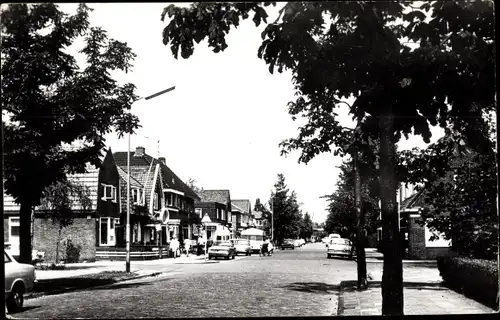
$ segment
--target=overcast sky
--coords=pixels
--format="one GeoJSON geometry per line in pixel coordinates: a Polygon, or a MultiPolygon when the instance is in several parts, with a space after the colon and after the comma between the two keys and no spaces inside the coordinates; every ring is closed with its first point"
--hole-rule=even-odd
{"type": "MultiPolygon", "coordinates": [[[[341,159],[330,154],[319,155],[306,165],[297,163],[299,152],[292,153],[285,157],[280,156],[279,141],[297,136],[298,123],[293,121],[287,111],[287,103],[295,98],[290,72],[271,75],[265,62],[257,58],[257,50],[261,42],[261,33],[265,26],[256,27],[250,19],[243,22],[226,37],[229,47],[222,53],[215,54],[203,43],[195,47],[194,55],[187,59],[176,60],[172,55],[169,47],[162,44],[162,31],[165,24],[160,21],[161,10],[169,4],[149,3],[92,3],[88,6],[95,9],[90,18],[92,26],[99,26],[108,32],[109,37],[126,42],[137,55],[132,73],[116,75],[117,80],[136,84],[138,96],[147,96],[172,86],[175,90],[153,99],[138,101],[131,111],[139,117],[143,127],[132,138],[131,147],[144,146],[148,154],[156,157],[158,153],[165,158],[168,166],[184,181],[193,178],[199,186],[205,189],[230,189],[231,199],[250,199],[253,208],[256,197],[267,203],[278,173],[283,173],[289,189],[296,191],[304,213],[309,212],[318,223],[326,220],[326,201],[320,197],[333,192],[339,172],[337,166],[341,164],[341,159]]],[[[107,136],[107,144],[115,151],[127,151],[127,139],[118,139],[114,133],[107,136]]],[[[400,143],[400,148],[423,147],[424,143],[418,136],[400,143]]],[[[279,8],[285,3],[278,3],[278,8],[268,9],[269,21],[275,21],[279,8]]],[[[77,4],[59,4],[64,11],[75,14],[77,4]]],[[[344,126],[354,126],[346,110],[342,117],[344,126]]],[[[440,130],[433,130],[432,142],[437,140],[441,134],[440,130]]]]}

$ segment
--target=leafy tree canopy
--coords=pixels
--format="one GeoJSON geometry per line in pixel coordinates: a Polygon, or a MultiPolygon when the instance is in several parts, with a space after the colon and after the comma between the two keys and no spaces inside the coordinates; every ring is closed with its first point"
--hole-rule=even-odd
{"type": "MultiPolygon", "coordinates": [[[[479,153],[466,143],[462,133],[454,131],[450,131],[436,143],[423,150],[416,149],[402,153],[401,160],[405,165],[407,172],[406,176],[408,181],[423,183],[421,188],[426,206],[422,213],[421,224],[425,222],[432,232],[444,234],[445,238],[452,239],[452,248],[462,255],[479,258],[495,258],[498,250],[498,218],[496,205],[497,193],[496,151],[492,147],[479,153]]],[[[484,130],[484,141],[488,140],[491,130],[484,130]]],[[[435,233],[430,240],[437,238],[435,233]]]]}
{"type": "Polygon", "coordinates": [[[289,112],[294,117],[301,115],[309,120],[301,129],[298,137],[283,141],[282,146],[285,153],[294,149],[302,150],[300,161],[307,162],[318,153],[330,151],[333,144],[336,152],[344,152],[352,136],[338,122],[336,109],[343,104],[342,99],[354,97],[355,101],[349,110],[359,121],[367,116],[362,132],[376,135],[378,128],[377,118],[389,107],[398,120],[395,125],[396,138],[413,133],[421,135],[427,143],[431,136],[429,125],[445,126],[450,122],[460,125],[470,140],[478,139],[476,123],[481,123],[480,109],[494,109],[494,57],[493,4],[489,1],[446,1],[425,2],[418,7],[413,3],[385,2],[289,2],[284,5],[276,22],[267,22],[266,7],[274,3],[196,3],[187,8],[181,8],[171,5],[163,9],[162,20],[168,15],[169,22],[163,31],[163,42],[170,45],[173,55],[177,58],[179,51],[184,59],[194,54],[194,44],[206,39],[209,47],[218,52],[227,49],[225,35],[243,19],[247,19],[253,13],[253,21],[257,26],[263,22],[268,24],[262,34],[263,41],[257,55],[268,64],[270,72],[291,69],[298,98],[289,104],[289,112]]]}
{"type": "Polygon", "coordinates": [[[129,83],[121,85],[110,76],[112,71],[128,71],[135,56],[126,43],[109,38],[104,30],[98,27],[91,27],[89,23],[89,8],[84,4],[80,4],[75,15],[64,14],[54,3],[37,4],[9,4],[0,12],[0,20],[2,31],[1,63],[2,87],[2,115],[6,121],[2,121],[4,140],[3,139],[5,189],[20,205],[20,261],[31,262],[30,221],[31,209],[39,204],[47,187],[65,179],[66,173],[85,172],[86,163],[99,166],[101,153],[105,145],[104,135],[115,129],[120,136],[138,128],[138,118],[126,112],[137,99],[134,85],[129,83]],[[84,37],[84,46],[80,51],[86,58],[86,64],[80,67],[73,56],[66,51],[78,37],[84,37]],[[81,142],[81,148],[65,148],[74,142],[81,142]]]}

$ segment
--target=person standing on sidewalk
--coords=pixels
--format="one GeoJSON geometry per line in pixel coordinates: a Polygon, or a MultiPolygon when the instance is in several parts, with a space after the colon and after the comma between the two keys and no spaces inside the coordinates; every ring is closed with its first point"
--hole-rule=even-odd
{"type": "Polygon", "coordinates": [[[184,241],[184,248],[186,252],[186,256],[188,257],[189,256],[189,252],[191,244],[191,240],[187,238],[184,241]]]}
{"type": "Polygon", "coordinates": [[[176,258],[178,253],[179,247],[179,242],[176,237],[174,237],[171,242],[171,249],[173,253],[174,257],[175,258],[176,258]]]}

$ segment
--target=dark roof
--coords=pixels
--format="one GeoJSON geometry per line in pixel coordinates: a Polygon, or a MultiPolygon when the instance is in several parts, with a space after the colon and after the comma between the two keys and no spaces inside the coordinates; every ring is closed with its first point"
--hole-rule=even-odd
{"type": "Polygon", "coordinates": [[[229,190],[202,190],[198,192],[199,199],[200,198],[199,202],[215,202],[223,204],[230,205],[231,201],[230,198],[230,194],[229,190]]]}
{"type": "Polygon", "coordinates": [[[424,207],[425,203],[424,201],[425,197],[424,195],[424,191],[423,190],[414,194],[407,198],[401,203],[400,210],[402,210],[419,207],[424,207]]]}
{"type": "MultiPolygon", "coordinates": [[[[161,170],[160,174],[162,178],[163,187],[177,190],[183,192],[186,196],[191,198],[195,200],[199,199],[196,193],[183,182],[167,165],[157,159],[152,157],[146,153],[141,156],[134,156],[136,152],[131,152],[130,159],[130,167],[150,167],[151,161],[153,162],[152,171],[154,170],[157,164],[159,164],[161,170]]],[[[127,167],[127,152],[116,152],[114,156],[117,166],[127,167]]],[[[139,179],[138,179],[140,181],[144,181],[139,179]]]]}
{"type": "Polygon", "coordinates": [[[237,207],[242,209],[244,211],[241,213],[250,213],[251,211],[251,206],[250,201],[245,199],[243,200],[237,199],[239,200],[231,200],[231,204],[234,205],[238,206],[237,207]]]}

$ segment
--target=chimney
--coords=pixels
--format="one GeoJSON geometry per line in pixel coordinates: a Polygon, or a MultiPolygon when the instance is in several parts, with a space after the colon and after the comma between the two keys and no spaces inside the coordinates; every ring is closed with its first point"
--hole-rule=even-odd
{"type": "Polygon", "coordinates": [[[161,163],[166,165],[166,161],[165,157],[159,157],[158,159],[161,163]]]}
{"type": "Polygon", "coordinates": [[[134,152],[134,157],[141,157],[145,155],[145,148],[140,146],[141,147],[137,147],[135,153],[134,152]]]}

